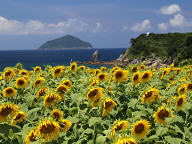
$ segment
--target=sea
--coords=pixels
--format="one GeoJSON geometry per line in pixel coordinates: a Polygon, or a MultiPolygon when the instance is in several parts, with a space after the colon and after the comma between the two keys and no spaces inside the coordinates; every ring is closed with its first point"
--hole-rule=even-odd
{"type": "MultiPolygon", "coordinates": [[[[127,48],[98,48],[98,49],[80,49],[82,50],[77,49],[73,49],[69,50],[70,49],[62,50],[4,50],[0,51],[0,71],[3,71],[4,68],[10,66],[12,67],[19,63],[23,64],[23,67],[28,70],[32,70],[36,65],[43,67],[46,65],[56,66],[59,65],[66,65],[64,66],[70,65],[70,62],[75,61],[85,62],[93,60],[92,55],[94,51],[98,50],[99,52],[101,62],[102,61],[109,61],[117,59],[126,49],[127,48]]],[[[101,66],[102,65],[88,65],[86,66],[97,68],[101,66]]]]}

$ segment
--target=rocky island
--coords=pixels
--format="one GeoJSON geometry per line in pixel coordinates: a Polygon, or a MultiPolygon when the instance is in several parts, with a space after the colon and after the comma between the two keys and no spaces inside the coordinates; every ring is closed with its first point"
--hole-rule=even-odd
{"type": "Polygon", "coordinates": [[[91,44],[87,42],[80,40],[80,39],[70,35],[68,35],[52,40],[46,42],[37,49],[42,50],[55,50],[70,49],[91,49],[93,48],[91,44]]]}

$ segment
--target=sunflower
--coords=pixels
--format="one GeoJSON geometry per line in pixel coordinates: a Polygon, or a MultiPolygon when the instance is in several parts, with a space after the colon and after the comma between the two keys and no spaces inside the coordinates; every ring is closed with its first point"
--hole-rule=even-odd
{"type": "Polygon", "coordinates": [[[144,72],[143,73],[140,80],[142,82],[140,83],[145,83],[149,81],[150,80],[152,76],[152,72],[148,70],[144,72]]]}
{"type": "Polygon", "coordinates": [[[38,73],[42,70],[40,66],[36,66],[33,70],[34,70],[34,73],[38,73]]]}
{"type": "Polygon", "coordinates": [[[124,137],[122,138],[118,138],[116,142],[113,143],[115,144],[137,144],[137,142],[132,138],[128,137],[124,137]]]}
{"type": "Polygon", "coordinates": [[[7,80],[8,81],[12,78],[14,78],[16,76],[16,72],[12,69],[7,69],[3,74],[3,79],[7,80]]]}
{"type": "Polygon", "coordinates": [[[138,139],[142,139],[144,137],[149,133],[150,123],[146,120],[141,120],[139,121],[134,124],[132,129],[131,130],[131,131],[135,138],[136,137],[138,139]]]}
{"type": "Polygon", "coordinates": [[[140,65],[139,69],[142,70],[146,69],[145,68],[145,65],[140,65]]]}
{"type": "Polygon", "coordinates": [[[98,98],[100,98],[104,96],[104,94],[102,90],[102,88],[93,88],[89,90],[87,94],[87,98],[90,103],[95,103],[93,102],[98,101],[98,98]]]}
{"type": "Polygon", "coordinates": [[[68,88],[72,86],[72,82],[69,80],[63,80],[61,83],[61,85],[66,85],[67,87],[68,88]]]}
{"type": "Polygon", "coordinates": [[[53,109],[52,114],[51,112],[51,116],[52,118],[57,120],[57,121],[61,120],[61,119],[63,116],[63,111],[61,111],[57,109],[53,109]]]}
{"type": "Polygon", "coordinates": [[[83,71],[87,68],[83,65],[78,67],[80,68],[79,69],[83,71]]]}
{"type": "Polygon", "coordinates": [[[98,80],[101,82],[105,81],[107,78],[107,73],[99,73],[97,76],[98,80]]]}
{"type": "Polygon", "coordinates": [[[174,75],[171,75],[168,77],[168,81],[170,81],[174,80],[174,75]]]}
{"type": "Polygon", "coordinates": [[[89,87],[92,87],[98,84],[98,80],[96,79],[92,80],[92,81],[89,85],[89,87]]]}
{"type": "Polygon", "coordinates": [[[183,95],[180,95],[177,100],[176,102],[176,106],[179,110],[180,109],[184,106],[187,101],[187,97],[184,93],[183,95]]]}
{"type": "Polygon", "coordinates": [[[16,123],[20,123],[24,120],[26,119],[26,113],[22,111],[18,111],[20,112],[17,112],[15,116],[14,115],[12,122],[11,120],[11,125],[14,125],[16,123]]]}
{"type": "Polygon", "coordinates": [[[5,122],[7,121],[8,116],[13,117],[16,111],[17,112],[19,108],[19,106],[12,104],[2,104],[4,105],[0,106],[0,121],[5,122]]]}
{"type": "Polygon", "coordinates": [[[70,120],[63,120],[63,119],[58,122],[58,123],[62,131],[64,132],[68,131],[71,127],[72,124],[70,120]]]}
{"type": "Polygon", "coordinates": [[[133,86],[137,85],[140,81],[141,77],[141,72],[137,71],[137,72],[133,74],[132,79],[132,84],[133,86]]]}
{"type": "Polygon", "coordinates": [[[171,113],[169,109],[164,107],[166,106],[165,105],[163,106],[159,109],[158,110],[153,116],[154,119],[155,117],[155,122],[162,124],[166,124],[165,118],[166,119],[168,117],[173,117],[173,115],[171,115],[171,113]]]}
{"type": "Polygon", "coordinates": [[[29,74],[29,72],[27,70],[23,69],[19,71],[20,76],[21,75],[28,76],[29,74]]]}
{"type": "Polygon", "coordinates": [[[18,88],[23,88],[27,86],[28,82],[24,77],[20,77],[22,78],[17,78],[15,83],[15,87],[18,88]]]}
{"type": "Polygon", "coordinates": [[[35,130],[31,130],[27,136],[25,140],[25,143],[28,144],[31,142],[35,142],[36,141],[37,133],[36,135],[36,130],[34,129],[35,130]]]}
{"type": "Polygon", "coordinates": [[[56,102],[60,102],[61,100],[61,98],[58,94],[50,92],[51,93],[47,93],[44,98],[44,103],[46,107],[50,108],[52,105],[54,107],[56,102]]]}
{"type": "Polygon", "coordinates": [[[160,98],[159,94],[159,90],[154,88],[152,88],[152,89],[145,91],[143,95],[142,96],[142,102],[145,103],[150,103],[155,101],[155,99],[156,101],[159,96],[160,98]]]}
{"type": "Polygon", "coordinates": [[[113,110],[115,106],[117,106],[116,102],[115,102],[110,98],[106,98],[103,103],[103,107],[102,116],[104,116],[113,110]]]}
{"type": "Polygon", "coordinates": [[[177,74],[178,74],[182,72],[182,69],[180,68],[176,68],[175,70],[177,74]]]}
{"type": "Polygon", "coordinates": [[[129,124],[129,122],[127,121],[118,121],[120,120],[116,121],[112,129],[110,136],[110,138],[114,138],[115,136],[115,132],[119,131],[120,130],[126,130],[128,128],[129,124]]]}
{"type": "Polygon", "coordinates": [[[125,80],[127,80],[127,77],[129,73],[128,71],[119,69],[120,70],[116,70],[113,74],[113,80],[116,82],[120,83],[125,80]]]}
{"type": "Polygon", "coordinates": [[[40,136],[41,140],[44,138],[44,143],[46,143],[48,141],[52,141],[53,139],[57,139],[59,137],[60,131],[60,127],[58,123],[51,120],[45,120],[39,124],[37,128],[37,136],[40,136]]]}
{"type": "Polygon", "coordinates": [[[122,69],[120,67],[116,66],[112,68],[110,72],[112,74],[117,70],[122,69]]]}
{"type": "Polygon", "coordinates": [[[75,62],[73,62],[70,66],[70,70],[73,71],[75,71],[77,67],[77,63],[75,62]]]}
{"type": "Polygon", "coordinates": [[[3,90],[3,95],[4,97],[8,97],[9,98],[14,96],[17,92],[14,88],[10,87],[6,88],[3,90]]]}
{"type": "Polygon", "coordinates": [[[97,74],[101,73],[101,70],[99,69],[95,69],[95,75],[99,75],[97,74]]]}
{"type": "Polygon", "coordinates": [[[186,91],[186,84],[183,84],[179,86],[178,90],[178,94],[181,95],[185,93],[186,91]]]}
{"type": "Polygon", "coordinates": [[[36,88],[40,86],[45,82],[45,78],[41,77],[40,77],[38,78],[37,78],[33,84],[33,87],[36,88]]]}
{"type": "Polygon", "coordinates": [[[137,66],[133,66],[131,69],[132,72],[136,72],[138,70],[137,66]]]}
{"type": "Polygon", "coordinates": [[[101,71],[106,71],[107,69],[107,67],[101,67],[101,69],[100,67],[101,71]]]}
{"type": "Polygon", "coordinates": [[[64,97],[64,93],[65,94],[67,90],[67,86],[65,85],[61,85],[59,86],[55,89],[56,93],[57,91],[61,97],[64,97]]]}
{"type": "Polygon", "coordinates": [[[49,89],[47,88],[41,88],[37,91],[36,96],[37,100],[38,99],[42,96],[44,96],[49,89]]]}
{"type": "Polygon", "coordinates": [[[186,92],[190,91],[191,89],[192,91],[192,83],[187,83],[186,86],[186,92]]]}
{"type": "Polygon", "coordinates": [[[64,71],[64,67],[62,66],[56,66],[58,67],[54,67],[52,70],[52,74],[53,78],[57,78],[62,76],[64,71]]]}

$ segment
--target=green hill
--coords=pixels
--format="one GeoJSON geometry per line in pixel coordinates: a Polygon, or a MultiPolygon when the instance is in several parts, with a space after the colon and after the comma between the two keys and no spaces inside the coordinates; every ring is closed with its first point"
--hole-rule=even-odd
{"type": "Polygon", "coordinates": [[[144,60],[148,59],[153,55],[155,55],[156,58],[159,58],[165,61],[169,59],[170,59],[176,63],[177,64],[182,61],[186,59],[191,59],[192,57],[192,33],[174,33],[160,34],[156,34],[152,33],[147,36],[144,34],[139,35],[137,38],[132,38],[130,42],[131,43],[131,47],[128,48],[125,53],[128,56],[125,56],[129,59],[137,59],[144,60]]]}
{"type": "Polygon", "coordinates": [[[86,42],[83,41],[78,38],[75,37],[70,35],[65,35],[67,36],[64,36],[60,38],[48,41],[39,47],[38,49],[48,49],[52,50],[59,49],[88,49],[92,48],[92,45],[90,43],[86,42]]]}

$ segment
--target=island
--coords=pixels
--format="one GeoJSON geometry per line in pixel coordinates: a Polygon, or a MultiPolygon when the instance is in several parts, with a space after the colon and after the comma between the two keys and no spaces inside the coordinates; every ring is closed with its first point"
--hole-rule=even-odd
{"type": "Polygon", "coordinates": [[[52,40],[48,41],[41,45],[38,49],[41,50],[55,50],[70,49],[91,49],[93,48],[91,44],[87,42],[80,40],[80,39],[70,35],[68,35],[52,40]]]}

